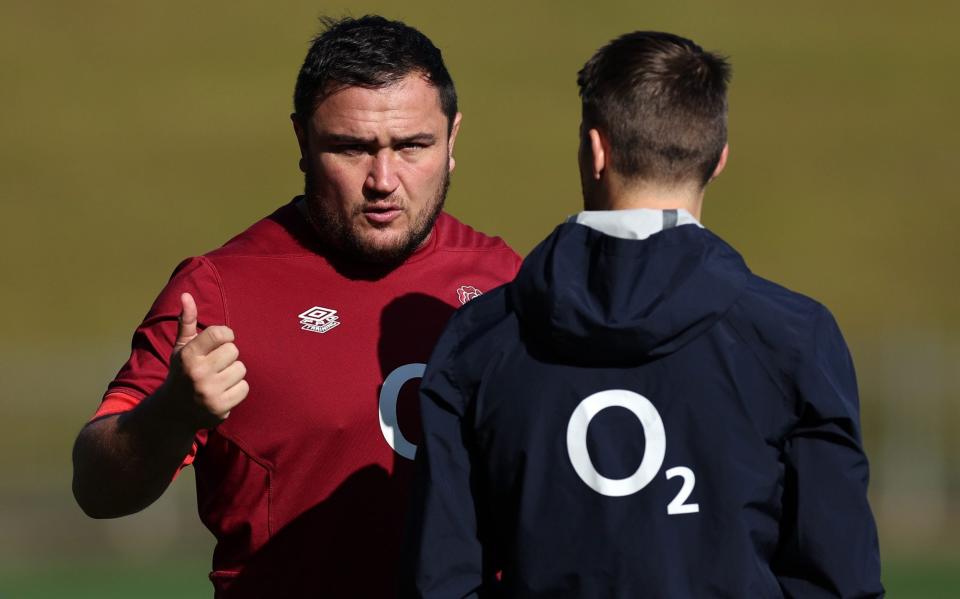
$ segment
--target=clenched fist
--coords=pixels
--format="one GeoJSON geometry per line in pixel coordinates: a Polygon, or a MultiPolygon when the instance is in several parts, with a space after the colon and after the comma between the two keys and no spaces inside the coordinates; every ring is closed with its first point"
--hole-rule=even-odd
{"type": "Polygon", "coordinates": [[[184,420],[197,428],[212,428],[228,417],[232,409],[245,399],[249,391],[249,385],[244,379],[247,369],[239,359],[239,351],[234,342],[234,332],[227,326],[210,326],[198,334],[197,329],[198,314],[195,302],[191,294],[184,292],[181,296],[181,313],[179,318],[178,331],[170,362],[170,371],[164,384],[169,388],[171,402],[176,402],[175,410],[184,420]]]}

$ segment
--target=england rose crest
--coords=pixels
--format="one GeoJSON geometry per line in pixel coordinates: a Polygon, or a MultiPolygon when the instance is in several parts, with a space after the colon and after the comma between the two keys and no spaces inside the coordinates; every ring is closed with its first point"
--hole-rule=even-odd
{"type": "Polygon", "coordinates": [[[465,285],[458,288],[457,291],[458,298],[462,306],[470,300],[482,295],[482,292],[478,289],[469,285],[465,285]]]}

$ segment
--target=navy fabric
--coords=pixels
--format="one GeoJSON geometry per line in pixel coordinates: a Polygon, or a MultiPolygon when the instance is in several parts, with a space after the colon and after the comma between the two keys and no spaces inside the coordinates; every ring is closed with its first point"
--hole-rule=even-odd
{"type": "Polygon", "coordinates": [[[514,282],[477,298],[454,315],[433,354],[421,384],[421,409],[424,437],[419,448],[403,568],[402,595],[408,597],[757,598],[882,596],[877,533],[866,495],[868,470],[860,434],[858,397],[852,361],[832,315],[819,303],[753,275],[735,250],[707,230],[694,226],[677,226],[640,241],[614,238],[575,223],[562,224],[528,256],[514,282]],[[572,417],[590,396],[614,399],[577,428],[572,417]],[[630,479],[649,460],[646,480],[630,479]],[[587,457],[575,458],[577,444],[585,443],[587,457]]]}

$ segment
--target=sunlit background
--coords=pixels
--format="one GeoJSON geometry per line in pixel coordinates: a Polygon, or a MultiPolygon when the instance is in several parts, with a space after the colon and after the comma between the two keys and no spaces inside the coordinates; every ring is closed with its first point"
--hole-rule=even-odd
{"type": "Polygon", "coordinates": [[[442,49],[458,88],[464,116],[448,210],[483,231],[500,235],[523,254],[579,205],[575,157],[579,109],[574,75],[582,64],[606,40],[632,29],[662,29],[682,34],[731,57],[730,164],[706,195],[704,223],[740,250],[754,271],[822,301],[834,311],[853,351],[860,378],[865,442],[872,461],[871,499],[880,527],[885,581],[892,597],[960,597],[960,458],[960,317],[958,313],[958,111],[960,100],[959,4],[944,2],[404,2],[35,2],[4,0],[0,9],[0,299],[0,597],[203,597],[212,594],[206,578],[213,542],[196,515],[192,472],[188,470],[158,503],[136,516],[114,521],[90,521],[74,503],[70,491],[72,441],[127,354],[130,335],[174,267],[185,256],[207,252],[296,194],[302,185],[289,117],[294,79],[320,15],[380,13],[418,26],[442,49]]]}

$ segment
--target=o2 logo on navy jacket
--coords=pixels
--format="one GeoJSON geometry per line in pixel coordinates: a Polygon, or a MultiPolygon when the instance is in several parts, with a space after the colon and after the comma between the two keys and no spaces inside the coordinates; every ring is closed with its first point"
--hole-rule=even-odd
{"type": "MultiPolygon", "coordinates": [[[[619,389],[613,389],[592,394],[580,402],[569,419],[567,430],[567,449],[572,466],[582,481],[596,492],[609,497],[623,497],[637,493],[649,484],[658,474],[665,458],[666,434],[660,414],[647,398],[635,392],[619,389]],[[630,476],[620,479],[607,478],[597,471],[589,455],[587,445],[587,432],[590,422],[600,411],[611,407],[622,407],[632,412],[642,425],[646,444],[641,462],[636,471],[630,476]]],[[[671,515],[699,513],[699,503],[685,503],[691,494],[695,485],[695,475],[690,468],[678,466],[666,470],[666,478],[670,479],[679,476],[684,480],[679,492],[667,507],[667,513],[671,515]]]]}

